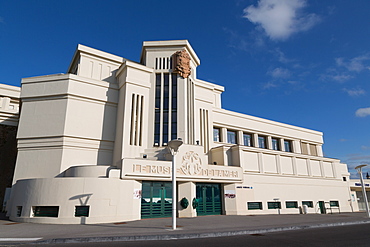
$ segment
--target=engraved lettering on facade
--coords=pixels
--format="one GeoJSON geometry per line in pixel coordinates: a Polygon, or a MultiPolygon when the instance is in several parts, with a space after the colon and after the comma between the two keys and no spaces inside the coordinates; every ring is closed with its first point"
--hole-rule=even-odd
{"type": "MultiPolygon", "coordinates": [[[[189,167],[185,168],[181,167],[178,171],[185,175],[197,176],[212,177],[238,178],[239,176],[238,171],[225,170],[221,169],[202,169],[201,167],[196,169],[194,168],[190,169],[189,167]]],[[[171,173],[171,168],[170,166],[158,165],[147,165],[133,164],[133,171],[134,173],[143,174],[151,174],[166,175],[170,175],[171,173]]],[[[188,165],[194,163],[185,163],[188,165]]]]}

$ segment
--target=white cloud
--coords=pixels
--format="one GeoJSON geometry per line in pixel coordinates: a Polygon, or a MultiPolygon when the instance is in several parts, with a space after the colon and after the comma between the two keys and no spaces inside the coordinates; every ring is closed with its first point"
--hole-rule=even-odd
{"type": "Polygon", "coordinates": [[[269,73],[273,78],[278,79],[282,78],[283,79],[289,78],[291,74],[289,70],[288,69],[280,68],[275,68],[275,69],[269,72],[269,73]]]}
{"type": "Polygon", "coordinates": [[[296,60],[287,58],[285,54],[278,48],[276,50],[275,48],[275,52],[274,50],[276,56],[277,56],[279,62],[284,63],[290,63],[295,61],[296,60]]]}
{"type": "Polygon", "coordinates": [[[366,55],[362,55],[364,56],[360,56],[350,59],[349,61],[345,61],[344,58],[337,58],[335,59],[337,66],[341,67],[345,67],[347,70],[356,72],[360,72],[365,69],[367,68],[364,64],[364,63],[366,60],[370,60],[370,57],[366,55]]]}
{"type": "Polygon", "coordinates": [[[355,115],[358,117],[365,117],[369,115],[370,115],[370,107],[366,108],[358,108],[360,109],[356,110],[355,115]]]}
{"type": "Polygon", "coordinates": [[[320,21],[320,18],[315,14],[304,14],[299,11],[306,6],[306,0],[259,0],[257,7],[252,5],[244,9],[244,18],[247,18],[251,22],[257,25],[263,29],[267,35],[269,37],[274,40],[286,40],[293,34],[299,32],[308,30],[320,21]]]}
{"type": "Polygon", "coordinates": [[[277,87],[277,85],[273,82],[268,82],[264,84],[262,88],[264,89],[268,89],[277,87]]]}
{"type": "Polygon", "coordinates": [[[353,78],[353,76],[346,74],[325,74],[327,75],[322,75],[321,78],[322,79],[324,80],[327,79],[343,83],[344,82],[349,80],[353,78]]]}
{"type": "Polygon", "coordinates": [[[348,169],[351,175],[351,178],[359,178],[357,171],[356,172],[355,167],[361,164],[369,164],[370,162],[370,155],[360,154],[362,153],[358,153],[356,154],[348,154],[347,157],[342,160],[342,162],[347,164],[348,169]]]}
{"type": "Polygon", "coordinates": [[[357,89],[348,89],[344,88],[343,91],[347,92],[349,96],[353,96],[354,97],[358,96],[363,95],[366,93],[365,90],[359,88],[357,89]]]}

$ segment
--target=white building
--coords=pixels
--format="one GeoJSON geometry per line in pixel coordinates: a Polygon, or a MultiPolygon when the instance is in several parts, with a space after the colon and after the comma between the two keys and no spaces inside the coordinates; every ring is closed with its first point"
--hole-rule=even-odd
{"type": "Polygon", "coordinates": [[[171,156],[166,147],[171,139],[181,138],[184,143],[180,148],[177,158],[178,217],[214,214],[241,215],[256,214],[298,214],[302,205],[307,205],[309,213],[318,213],[328,207],[333,212],[352,211],[351,193],[349,189],[347,166],[336,159],[322,157],[323,133],[316,131],[229,111],[221,108],[221,97],[224,87],[197,78],[196,73],[200,61],[187,40],[144,42],[139,63],[79,44],[67,73],[22,79],[21,95],[22,105],[18,133],[18,155],[8,212],[11,220],[23,222],[54,223],[92,223],[137,220],[146,217],[162,217],[171,215],[172,200],[171,175],[171,156]],[[180,206],[180,199],[190,202],[187,208],[180,206]]]}

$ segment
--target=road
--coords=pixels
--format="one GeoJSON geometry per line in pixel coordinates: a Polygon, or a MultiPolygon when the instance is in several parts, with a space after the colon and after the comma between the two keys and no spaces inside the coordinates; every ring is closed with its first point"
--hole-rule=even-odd
{"type": "Polygon", "coordinates": [[[180,240],[154,241],[117,242],[89,243],[67,244],[39,245],[32,245],[28,244],[20,246],[37,246],[60,247],[64,246],[73,247],[79,247],[86,246],[93,247],[110,246],[114,247],[118,246],[131,247],[160,247],[173,246],[180,247],[199,246],[206,247],[229,246],[254,246],[285,246],[304,247],[329,246],[342,247],[354,246],[358,247],[363,246],[370,246],[370,224],[363,224],[359,225],[332,227],[307,229],[303,230],[286,231],[271,233],[251,235],[246,235],[227,237],[180,240]]]}

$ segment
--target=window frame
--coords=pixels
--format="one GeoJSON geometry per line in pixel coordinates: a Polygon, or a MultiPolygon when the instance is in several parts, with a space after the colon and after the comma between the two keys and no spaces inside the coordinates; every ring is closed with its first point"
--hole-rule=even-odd
{"type": "Polygon", "coordinates": [[[216,142],[221,142],[221,128],[215,127],[213,127],[213,141],[216,142]],[[216,141],[215,134],[216,129],[218,132],[218,136],[216,141]]]}
{"type": "Polygon", "coordinates": [[[258,147],[260,148],[267,149],[267,138],[266,136],[258,135],[258,147]],[[263,141],[263,142],[260,141],[264,140],[263,141]]]}
{"type": "Polygon", "coordinates": [[[75,212],[74,216],[77,217],[89,217],[90,211],[90,205],[76,205],[75,208],[75,212]]]}
{"type": "Polygon", "coordinates": [[[227,129],[227,143],[233,144],[237,144],[237,131],[227,129]],[[230,138],[232,137],[232,133],[234,136],[233,135],[234,139],[234,141],[233,143],[231,139],[230,138]]]}
{"type": "Polygon", "coordinates": [[[253,134],[243,132],[243,144],[244,146],[248,146],[252,147],[254,146],[253,143],[253,134]],[[249,144],[251,145],[246,145],[246,141],[247,137],[246,139],[247,135],[249,138],[249,144]]]}
{"type": "Polygon", "coordinates": [[[331,208],[332,207],[338,207],[339,209],[339,201],[335,200],[337,201],[332,200],[329,202],[331,208]]]}
{"type": "Polygon", "coordinates": [[[308,208],[313,208],[313,201],[302,201],[302,206],[307,205],[308,208]]]}
{"type": "Polygon", "coordinates": [[[276,150],[277,151],[281,150],[280,145],[280,140],[278,138],[272,137],[271,140],[271,146],[272,150],[276,150]],[[276,147],[274,147],[274,145],[276,142],[276,147]]]}
{"type": "Polygon", "coordinates": [[[284,151],[287,152],[293,152],[292,143],[292,141],[290,140],[284,140],[284,151]],[[288,149],[290,150],[287,150],[287,144],[289,148],[288,149]]]}
{"type": "Polygon", "coordinates": [[[247,209],[250,210],[263,210],[263,207],[262,202],[247,202],[247,209]],[[255,205],[258,204],[258,207],[252,207],[249,205],[255,205]]]}
{"type": "Polygon", "coordinates": [[[293,208],[298,208],[298,201],[285,201],[285,206],[287,209],[290,208],[288,209],[293,208]],[[293,205],[290,205],[291,204],[293,205]]]}
{"type": "Polygon", "coordinates": [[[268,209],[281,209],[281,202],[279,201],[275,201],[271,202],[272,201],[268,202],[267,201],[268,209]],[[269,205],[276,205],[272,207],[272,206],[269,205]],[[278,205],[278,207],[275,206],[278,205]]]}
{"type": "Polygon", "coordinates": [[[32,206],[33,217],[45,217],[58,218],[59,214],[59,206],[32,206]]]}

